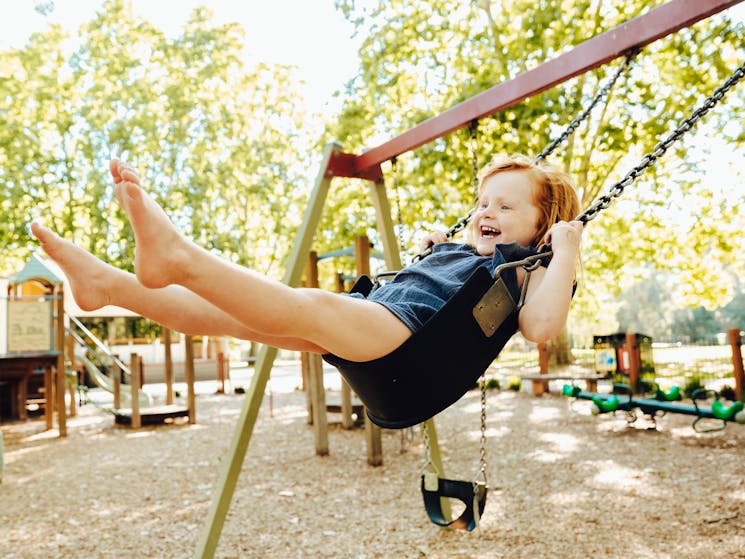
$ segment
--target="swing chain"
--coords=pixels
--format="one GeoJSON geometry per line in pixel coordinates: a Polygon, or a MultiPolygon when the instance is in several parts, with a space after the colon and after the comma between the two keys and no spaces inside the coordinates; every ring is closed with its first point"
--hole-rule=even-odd
{"type": "Polygon", "coordinates": [[[438,467],[434,463],[432,459],[430,439],[428,429],[426,422],[421,424],[424,448],[425,450],[425,457],[426,461],[422,469],[422,473],[433,472],[439,476],[440,472],[438,467]]]}
{"type": "Polygon", "coordinates": [[[540,161],[544,159],[553,152],[555,148],[566,140],[579,126],[583,122],[587,119],[595,107],[601,100],[607,96],[619,78],[623,74],[640,51],[640,47],[635,47],[629,50],[624,61],[619,67],[608,83],[603,86],[585,110],[581,113],[568,125],[566,129],[536,156],[536,161],[540,161]]]}
{"type": "Polygon", "coordinates": [[[487,482],[486,471],[487,466],[486,453],[486,393],[487,389],[486,384],[486,374],[483,372],[480,380],[481,386],[481,398],[480,403],[481,407],[480,418],[480,451],[479,468],[476,479],[474,481],[474,493],[478,494],[478,482],[482,481],[485,486],[487,482]]]}
{"type": "Polygon", "coordinates": [[[478,159],[478,152],[477,148],[478,144],[478,129],[479,123],[477,119],[471,121],[469,128],[469,149],[471,153],[472,171],[472,183],[474,195],[474,204],[478,197],[479,183],[478,176],[479,172],[478,159]]]}
{"type": "Polygon", "coordinates": [[[403,235],[403,223],[399,190],[400,183],[398,174],[397,157],[393,156],[391,159],[391,163],[394,185],[394,189],[397,214],[397,222],[399,246],[401,251],[404,252],[405,245],[403,235]]]}
{"type": "Polygon", "coordinates": [[[613,199],[618,197],[623,193],[625,188],[633,183],[650,167],[678,140],[686,133],[723,98],[725,94],[737,84],[745,75],[745,62],[733,72],[734,73],[699,106],[688,118],[684,119],[670,135],[655,146],[653,151],[644,155],[637,166],[627,173],[625,177],[612,186],[607,194],[601,196],[575,219],[585,224],[593,219],[603,210],[609,207],[613,199]]]}

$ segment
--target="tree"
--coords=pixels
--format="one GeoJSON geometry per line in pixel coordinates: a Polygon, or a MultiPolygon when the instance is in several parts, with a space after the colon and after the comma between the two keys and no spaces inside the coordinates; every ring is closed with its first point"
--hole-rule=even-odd
{"type": "Polygon", "coordinates": [[[56,231],[116,265],[130,269],[133,259],[133,236],[118,205],[114,203],[107,162],[112,155],[128,159],[139,169],[155,198],[165,207],[179,228],[202,245],[234,261],[276,274],[299,221],[309,182],[302,173],[309,162],[310,141],[302,132],[303,109],[289,67],[246,66],[241,55],[246,47],[242,28],[234,24],[216,26],[210,22],[211,14],[203,7],[194,11],[182,34],[172,40],[146,22],[135,18],[126,0],[111,0],[77,33],[77,46],[71,51],[61,30],[57,26],[35,35],[24,48],[0,53],[1,87],[4,95],[0,97],[0,180],[2,184],[0,240],[7,252],[20,260],[32,246],[24,225],[32,218],[42,216],[56,231]]]}

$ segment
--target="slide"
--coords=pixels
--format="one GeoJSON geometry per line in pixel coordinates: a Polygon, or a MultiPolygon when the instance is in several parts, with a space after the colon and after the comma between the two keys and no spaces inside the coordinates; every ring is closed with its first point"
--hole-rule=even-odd
{"type": "MultiPolygon", "coordinates": [[[[98,387],[113,394],[114,390],[113,381],[94,364],[86,355],[88,348],[78,343],[75,354],[75,357],[84,365],[89,376],[98,387]]],[[[131,408],[131,391],[129,385],[120,384],[120,403],[123,408],[131,408]]],[[[139,391],[138,396],[139,405],[142,407],[148,407],[152,405],[151,397],[143,391],[139,391]]]]}
{"type": "MultiPolygon", "coordinates": [[[[100,388],[113,394],[114,388],[112,379],[99,369],[95,363],[88,358],[88,354],[97,355],[104,354],[112,360],[116,359],[99,339],[76,318],[66,313],[66,315],[70,321],[91,343],[86,342],[76,330],[70,327],[66,328],[67,333],[75,340],[75,356],[85,367],[91,380],[100,388]]],[[[120,384],[120,405],[124,408],[131,408],[131,391],[129,385],[120,384]]],[[[141,407],[148,407],[152,405],[152,400],[150,396],[141,390],[138,395],[138,400],[141,407]]],[[[123,370],[127,369],[122,363],[118,362],[123,370]]]]}

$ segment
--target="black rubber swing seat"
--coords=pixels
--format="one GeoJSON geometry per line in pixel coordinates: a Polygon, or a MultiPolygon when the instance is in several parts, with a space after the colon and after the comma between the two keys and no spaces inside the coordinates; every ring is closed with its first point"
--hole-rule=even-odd
{"type": "MultiPolygon", "coordinates": [[[[331,354],[323,355],[324,360],[337,368],[367,409],[367,416],[376,424],[387,429],[402,429],[424,422],[454,403],[475,386],[478,379],[518,329],[517,286],[514,268],[504,270],[504,280],[500,274],[493,276],[483,267],[477,269],[450,300],[422,327],[393,352],[377,359],[365,362],[351,362],[331,354]],[[512,291],[506,286],[512,284],[512,291]]],[[[354,290],[367,296],[372,288],[370,278],[364,278],[356,284],[354,290]]]]}
{"type": "Polygon", "coordinates": [[[426,512],[433,523],[440,526],[471,531],[477,527],[485,508],[487,492],[485,484],[459,480],[447,479],[436,477],[437,487],[427,488],[426,473],[421,477],[421,488],[426,512]],[[457,499],[463,503],[465,507],[459,517],[449,520],[443,510],[441,498],[457,499]]]}

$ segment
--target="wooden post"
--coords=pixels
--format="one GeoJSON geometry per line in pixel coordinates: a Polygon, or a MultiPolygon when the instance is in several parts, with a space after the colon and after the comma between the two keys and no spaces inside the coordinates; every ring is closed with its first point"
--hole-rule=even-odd
{"type": "MultiPolygon", "coordinates": [[[[323,365],[321,356],[317,354],[307,353],[305,359],[307,369],[308,381],[316,454],[322,456],[329,455],[328,423],[323,372],[323,365]]],[[[316,251],[311,251],[308,256],[305,272],[305,284],[311,288],[319,288],[318,261],[318,255],[316,251]]]]}
{"type": "Polygon", "coordinates": [[[74,383],[70,382],[66,383],[70,398],[69,413],[70,417],[76,417],[77,415],[76,389],[74,383]]]}
{"type": "Polygon", "coordinates": [[[65,334],[65,366],[69,365],[71,373],[75,373],[76,377],[76,380],[74,384],[71,382],[67,384],[70,396],[70,416],[74,418],[77,414],[76,390],[75,389],[77,384],[80,380],[77,371],[75,371],[74,352],[75,341],[73,340],[72,336],[65,334]]]}
{"type": "Polygon", "coordinates": [[[633,394],[637,393],[639,389],[640,373],[640,357],[636,333],[626,333],[626,348],[629,361],[629,383],[633,394]]]}
{"type": "MultiPolygon", "coordinates": [[[[352,405],[351,388],[343,377],[341,377],[341,407],[341,424],[343,428],[348,430],[354,428],[354,422],[352,418],[352,405]]],[[[344,293],[346,289],[342,273],[338,271],[335,275],[335,285],[337,293],[344,293]]]]}
{"type": "Polygon", "coordinates": [[[139,368],[140,366],[139,375],[140,373],[139,382],[139,389],[143,389],[144,388],[145,380],[145,376],[144,361],[141,357],[140,359],[139,368]]]}
{"type": "Polygon", "coordinates": [[[312,403],[313,421],[313,427],[316,451],[317,455],[324,456],[329,454],[328,425],[323,377],[323,368],[322,359],[319,354],[309,353],[307,357],[309,373],[309,384],[312,403]]]}
{"type": "Polygon", "coordinates": [[[364,420],[365,424],[365,435],[367,447],[367,461],[370,466],[381,466],[383,463],[382,447],[381,428],[370,420],[365,412],[364,420]]]}
{"type": "Polygon", "coordinates": [[[336,292],[341,293],[346,291],[346,285],[345,287],[344,277],[343,273],[339,272],[337,272],[335,276],[336,290],[336,292]]]}
{"type": "MultiPolygon", "coordinates": [[[[365,433],[367,448],[367,463],[373,466],[379,466],[383,464],[382,445],[382,431],[380,427],[371,422],[364,411],[365,433]]],[[[370,266],[370,242],[367,236],[362,235],[355,238],[355,264],[358,277],[362,275],[370,275],[371,271],[370,266]]]]}
{"type": "Polygon", "coordinates": [[[217,357],[217,368],[218,384],[217,393],[224,394],[225,392],[225,369],[224,371],[225,363],[225,357],[222,352],[218,352],[217,357]]]}
{"type": "Polygon", "coordinates": [[[316,251],[311,251],[308,256],[305,271],[305,285],[310,288],[319,288],[318,261],[318,255],[316,251]]]}
{"type": "Polygon", "coordinates": [[[309,360],[310,352],[301,352],[301,371],[303,383],[303,389],[306,395],[307,424],[312,426],[314,422],[313,417],[313,406],[312,391],[310,379],[310,369],[309,360]]]}
{"type": "MultiPolygon", "coordinates": [[[[322,364],[320,360],[316,360],[314,354],[305,351],[301,355],[301,368],[307,391],[308,421],[313,427],[316,451],[317,455],[329,455],[328,436],[328,423],[326,411],[325,391],[322,364]]],[[[317,251],[309,251],[304,271],[305,277],[303,285],[309,288],[319,288],[318,257],[317,251]]]]}
{"type": "Polygon", "coordinates": [[[174,375],[171,342],[171,329],[163,325],[164,359],[164,381],[166,385],[166,405],[170,405],[174,403],[174,391],[173,389],[174,375]]]}
{"type": "Polygon", "coordinates": [[[64,292],[63,285],[60,285],[55,288],[57,295],[53,308],[56,307],[55,318],[55,349],[59,352],[56,362],[56,382],[55,391],[59,437],[67,437],[66,410],[65,402],[66,392],[65,346],[64,302],[64,292]]]}
{"type": "Polygon", "coordinates": [[[354,422],[352,418],[353,409],[352,404],[352,399],[351,388],[344,378],[342,376],[341,383],[341,403],[342,425],[343,429],[350,429],[354,428],[354,422]]]}
{"type": "Polygon", "coordinates": [[[743,368],[743,361],[741,348],[742,344],[741,328],[733,328],[728,331],[729,342],[731,347],[732,354],[733,370],[735,382],[735,389],[737,400],[741,402],[745,402],[745,374],[743,368]]]}
{"type": "Polygon", "coordinates": [[[355,265],[358,276],[363,275],[370,275],[370,243],[369,239],[366,235],[356,236],[355,243],[355,265]]]}
{"type": "MultiPolygon", "coordinates": [[[[548,344],[544,342],[537,344],[539,367],[539,373],[542,375],[548,374],[549,364],[549,351],[548,344]]],[[[542,381],[532,380],[532,388],[533,396],[540,396],[545,393],[549,393],[549,388],[548,381],[542,381]]]]}
{"type": "Polygon", "coordinates": [[[115,361],[112,366],[111,375],[112,375],[113,391],[113,406],[115,410],[120,409],[121,405],[121,370],[117,362],[115,361]]]}
{"type": "Polygon", "coordinates": [[[187,335],[185,338],[185,361],[184,366],[185,380],[187,387],[187,398],[188,420],[189,424],[196,424],[195,392],[194,385],[195,379],[194,360],[193,341],[192,336],[187,335]]]}
{"type": "Polygon", "coordinates": [[[221,343],[225,343],[228,353],[224,354],[224,369],[223,373],[224,375],[225,381],[228,385],[228,391],[232,387],[231,374],[231,363],[230,359],[229,348],[227,345],[227,341],[220,337],[221,343]]]}
{"type": "MultiPolygon", "coordinates": [[[[353,409],[352,406],[352,397],[351,388],[344,378],[343,376],[341,379],[341,421],[343,429],[353,429],[355,424],[352,418],[353,409]]],[[[346,292],[346,288],[342,272],[336,272],[336,293],[342,293],[346,292]]],[[[355,250],[355,254],[357,254],[358,250],[355,250]]]]}
{"type": "MultiPolygon", "coordinates": [[[[44,381],[45,399],[46,403],[45,408],[45,425],[47,430],[51,430],[53,426],[54,394],[54,381],[53,368],[45,365],[44,372],[44,381]]],[[[21,418],[25,420],[25,403],[26,397],[25,384],[21,385],[19,383],[19,397],[18,408],[22,413],[21,418]]]]}
{"type": "Polygon", "coordinates": [[[139,409],[139,394],[140,382],[141,360],[139,355],[133,352],[130,357],[130,394],[131,422],[130,424],[132,428],[141,428],[141,419],[139,409]]]}

